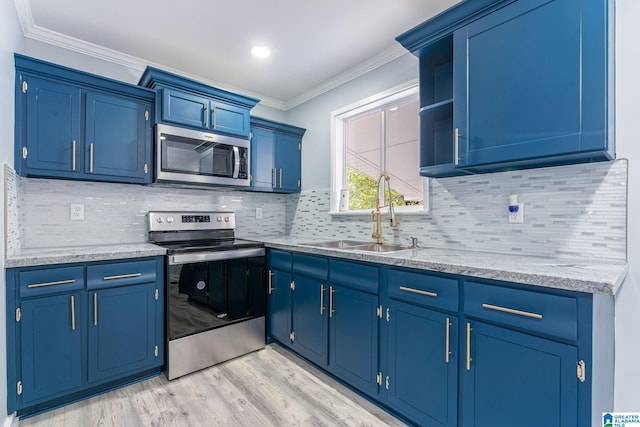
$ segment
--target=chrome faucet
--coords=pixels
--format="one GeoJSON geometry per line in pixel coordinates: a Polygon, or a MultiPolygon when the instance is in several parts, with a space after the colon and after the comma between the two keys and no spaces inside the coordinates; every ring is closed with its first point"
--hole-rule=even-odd
{"type": "Polygon", "coordinates": [[[392,199],[389,175],[385,172],[383,172],[378,179],[376,194],[376,207],[375,211],[372,211],[373,220],[375,221],[375,228],[371,238],[374,238],[377,244],[382,244],[381,208],[389,207],[390,227],[394,227],[398,226],[395,216],[392,199]],[[383,205],[380,204],[380,189],[381,185],[383,191],[383,205]],[[386,198],[385,184],[388,191],[388,195],[389,199],[387,204],[384,201],[385,196],[386,198]],[[385,183],[381,183],[383,179],[385,183]]]}

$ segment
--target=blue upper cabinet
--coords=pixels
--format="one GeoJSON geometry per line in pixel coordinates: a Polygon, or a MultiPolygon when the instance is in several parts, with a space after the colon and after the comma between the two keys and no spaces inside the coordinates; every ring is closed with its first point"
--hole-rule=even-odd
{"type": "Polygon", "coordinates": [[[251,117],[251,128],[252,132],[250,165],[251,173],[251,184],[248,190],[257,191],[287,193],[296,193],[301,191],[301,146],[302,138],[306,130],[302,128],[257,117],[251,117]]]}
{"type": "Polygon", "coordinates": [[[151,183],[152,107],[155,95],[152,91],[15,54],[16,84],[15,168],[21,174],[29,176],[136,183],[151,183]]]}
{"type": "Polygon", "coordinates": [[[615,155],[613,140],[610,135],[611,114],[609,95],[611,90],[609,32],[610,11],[607,0],[583,2],[578,0],[473,1],[465,1],[397,38],[399,42],[420,58],[421,111],[421,173],[426,176],[442,176],[613,159],[615,155]]]}
{"type": "Polygon", "coordinates": [[[151,67],[147,67],[138,84],[157,90],[160,95],[156,100],[156,110],[162,113],[156,117],[158,122],[163,123],[177,124],[197,129],[236,136],[248,137],[250,132],[250,111],[259,101],[258,99],[230,92],[168,72],[151,67]]]}

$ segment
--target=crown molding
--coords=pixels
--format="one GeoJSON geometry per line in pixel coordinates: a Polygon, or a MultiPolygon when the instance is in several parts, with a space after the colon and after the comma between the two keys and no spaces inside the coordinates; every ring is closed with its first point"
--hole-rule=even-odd
{"type": "Polygon", "coordinates": [[[233,92],[237,92],[260,99],[260,104],[283,111],[287,111],[316,97],[340,86],[377,68],[407,53],[399,44],[384,51],[367,61],[356,66],[289,100],[281,100],[232,86],[225,83],[213,80],[178,69],[130,55],[35,25],[29,0],[14,0],[20,24],[25,37],[73,51],[89,56],[137,70],[141,72],[149,65],[233,92]]]}
{"type": "Polygon", "coordinates": [[[284,110],[287,111],[312,99],[318,96],[342,85],[382,66],[408,53],[401,45],[396,45],[375,56],[369,60],[356,66],[317,86],[297,96],[292,98],[286,102],[284,110]]]}

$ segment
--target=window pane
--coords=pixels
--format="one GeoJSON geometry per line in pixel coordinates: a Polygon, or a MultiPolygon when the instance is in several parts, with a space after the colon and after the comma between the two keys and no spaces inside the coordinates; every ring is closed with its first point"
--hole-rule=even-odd
{"type": "Polygon", "coordinates": [[[400,195],[394,195],[394,203],[400,206],[405,205],[424,205],[423,197],[422,178],[419,174],[419,160],[420,156],[419,137],[419,122],[418,118],[419,104],[417,99],[408,103],[388,108],[385,112],[386,123],[385,128],[385,157],[386,169],[391,178],[391,188],[400,195]]]}
{"type": "Polygon", "coordinates": [[[349,192],[349,209],[375,209],[376,184],[380,172],[381,144],[381,112],[377,111],[361,117],[350,120],[346,123],[347,185],[349,192]]]}

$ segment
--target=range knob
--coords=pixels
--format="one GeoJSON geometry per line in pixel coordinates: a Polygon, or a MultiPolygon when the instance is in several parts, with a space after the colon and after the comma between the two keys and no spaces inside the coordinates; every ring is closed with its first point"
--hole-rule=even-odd
{"type": "Polygon", "coordinates": [[[216,218],[217,222],[222,222],[222,218],[223,217],[219,216],[216,218]]]}
{"type": "Polygon", "coordinates": [[[174,218],[170,216],[171,217],[167,217],[167,223],[173,223],[174,219],[174,218]]]}
{"type": "Polygon", "coordinates": [[[160,216],[158,216],[156,221],[161,224],[162,223],[164,222],[164,218],[160,216]]]}
{"type": "Polygon", "coordinates": [[[228,216],[227,215],[224,219],[225,222],[229,222],[230,221],[230,217],[228,216]]]}

